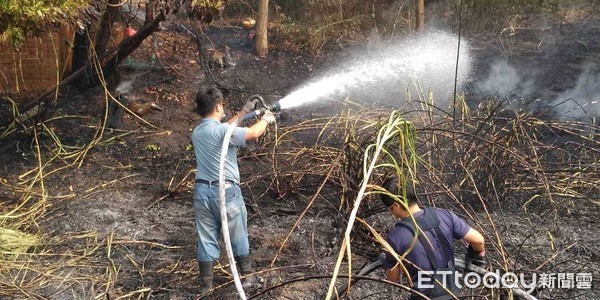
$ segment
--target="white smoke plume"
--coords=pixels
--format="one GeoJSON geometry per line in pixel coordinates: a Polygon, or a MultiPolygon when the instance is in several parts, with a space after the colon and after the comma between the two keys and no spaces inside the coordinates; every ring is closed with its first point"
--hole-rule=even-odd
{"type": "Polygon", "coordinates": [[[516,71],[517,70],[504,61],[498,61],[491,66],[489,75],[486,79],[476,84],[476,89],[481,93],[487,96],[495,96],[500,98],[513,97],[529,97],[535,90],[535,85],[533,79],[527,79],[516,71]]]}
{"type": "Polygon", "coordinates": [[[600,116],[600,70],[595,69],[593,66],[588,66],[578,78],[575,87],[565,91],[559,95],[557,97],[552,103],[554,110],[559,116],[561,119],[580,120],[589,120],[592,118],[600,116]]]}
{"type": "Polygon", "coordinates": [[[120,83],[115,90],[117,95],[124,94],[128,94],[131,90],[133,81],[131,80],[127,81],[125,81],[120,83]]]}

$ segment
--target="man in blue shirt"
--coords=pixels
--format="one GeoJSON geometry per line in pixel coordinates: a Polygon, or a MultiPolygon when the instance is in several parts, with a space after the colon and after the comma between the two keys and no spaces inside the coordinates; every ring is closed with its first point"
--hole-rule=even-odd
{"type": "MultiPolygon", "coordinates": [[[[251,101],[246,104],[243,109],[226,123],[219,122],[225,117],[223,96],[219,89],[212,87],[200,89],[196,97],[196,107],[198,112],[203,118],[201,122],[192,132],[192,141],[197,163],[193,198],[194,198],[195,223],[199,237],[197,258],[199,262],[200,276],[200,298],[209,295],[212,288],[214,263],[220,256],[219,242],[221,231],[221,221],[219,199],[219,168],[222,145],[227,130],[236,119],[253,110],[255,103],[251,101]]],[[[239,147],[245,147],[246,141],[258,138],[265,132],[268,125],[276,122],[272,112],[266,112],[256,124],[248,128],[238,127],[233,131],[225,159],[225,180],[226,206],[230,238],[234,255],[241,274],[246,275],[252,273],[249,255],[249,246],[247,226],[247,213],[239,184],[240,178],[237,160],[237,151],[239,147]]]]}
{"type": "MultiPolygon", "coordinates": [[[[454,267],[454,239],[462,239],[469,244],[467,254],[466,264],[468,269],[471,263],[481,265],[485,254],[483,236],[476,230],[470,227],[460,218],[448,210],[428,207],[422,208],[418,205],[418,201],[412,184],[399,184],[398,177],[393,177],[386,180],[383,186],[390,194],[381,194],[381,200],[395,217],[401,219],[388,233],[386,240],[399,257],[404,255],[406,261],[402,260],[402,264],[406,267],[415,290],[432,299],[440,300],[453,299],[460,294],[460,289],[455,285],[454,267]],[[396,195],[403,204],[390,195],[396,195]],[[411,214],[416,221],[411,220],[411,214]]],[[[386,275],[390,281],[397,282],[399,281],[402,268],[397,260],[388,253],[383,260],[383,266],[386,270],[386,275]]],[[[428,299],[416,294],[412,294],[410,299],[428,299]]]]}

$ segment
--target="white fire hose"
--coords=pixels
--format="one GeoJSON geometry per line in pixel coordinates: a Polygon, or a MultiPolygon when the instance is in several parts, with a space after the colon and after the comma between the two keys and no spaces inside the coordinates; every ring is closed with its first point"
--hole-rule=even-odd
{"type": "Polygon", "coordinates": [[[233,276],[235,285],[241,300],[245,300],[247,299],[237,268],[231,244],[228,223],[226,206],[225,185],[225,159],[232,133],[239,123],[239,117],[230,125],[225,135],[223,142],[220,160],[219,171],[219,186],[220,206],[221,224],[224,241],[232,275],[233,276]]]}
{"type": "Polygon", "coordinates": [[[219,168],[219,186],[220,208],[221,223],[223,236],[231,271],[238,294],[242,300],[246,300],[247,298],[237,269],[229,235],[226,205],[225,186],[225,159],[229,145],[230,140],[234,130],[241,121],[247,120],[262,115],[266,109],[276,111],[280,109],[279,103],[275,103],[267,106],[261,96],[254,95],[251,99],[257,96],[264,108],[255,110],[233,121],[226,132],[222,146],[219,168]]]}

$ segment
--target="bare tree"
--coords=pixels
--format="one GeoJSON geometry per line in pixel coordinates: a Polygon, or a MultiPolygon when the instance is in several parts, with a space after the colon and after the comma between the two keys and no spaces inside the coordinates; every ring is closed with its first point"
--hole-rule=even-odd
{"type": "Polygon", "coordinates": [[[268,29],[267,31],[268,23],[268,6],[269,0],[259,0],[258,13],[258,20],[256,28],[255,44],[256,54],[261,57],[265,57],[268,53],[268,29]]]}
{"type": "Polygon", "coordinates": [[[119,7],[119,0],[108,0],[105,6],[105,10],[98,27],[98,31],[96,35],[95,44],[95,50],[97,56],[101,56],[106,52],[108,43],[111,35],[112,34],[113,24],[117,15],[119,7]]]}
{"type": "Polygon", "coordinates": [[[416,0],[416,9],[417,7],[416,16],[416,30],[421,33],[424,29],[425,9],[425,0],[416,0]]]}

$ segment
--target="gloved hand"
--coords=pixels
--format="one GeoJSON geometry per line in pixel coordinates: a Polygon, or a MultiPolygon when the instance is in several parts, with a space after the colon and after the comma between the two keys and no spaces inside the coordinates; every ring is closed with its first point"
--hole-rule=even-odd
{"type": "Polygon", "coordinates": [[[481,268],[485,267],[486,263],[484,258],[485,252],[485,250],[480,252],[477,252],[470,244],[467,249],[466,255],[465,258],[465,266],[466,270],[470,270],[472,266],[481,267],[481,268]]]}
{"type": "Polygon", "coordinates": [[[387,252],[382,252],[378,255],[380,256],[378,257],[380,262],[383,264],[385,264],[385,262],[387,258],[387,252]]]}
{"type": "Polygon", "coordinates": [[[266,111],[261,118],[261,120],[263,120],[267,122],[267,124],[272,124],[276,122],[275,117],[271,111],[266,111]]]}
{"type": "Polygon", "coordinates": [[[256,106],[257,102],[258,104],[259,99],[255,98],[252,99],[247,101],[243,108],[241,109],[245,112],[248,113],[254,110],[256,106]]]}

